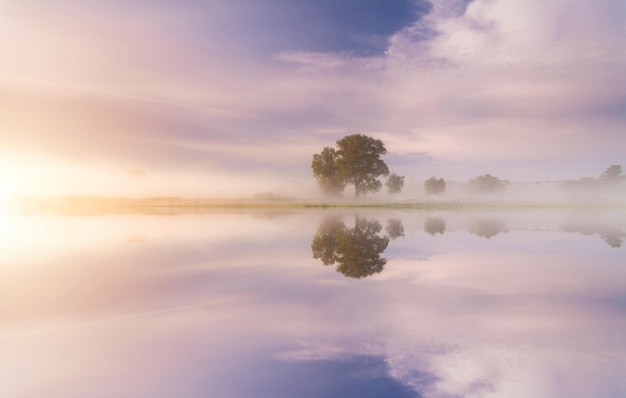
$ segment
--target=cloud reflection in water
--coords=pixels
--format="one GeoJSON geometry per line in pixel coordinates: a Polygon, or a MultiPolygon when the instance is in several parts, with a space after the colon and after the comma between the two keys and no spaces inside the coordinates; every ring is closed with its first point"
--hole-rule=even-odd
{"type": "Polygon", "coordinates": [[[623,376],[626,365],[626,269],[624,248],[611,247],[599,239],[609,231],[623,237],[625,214],[605,214],[585,216],[539,212],[472,214],[423,212],[343,214],[328,218],[326,213],[312,211],[275,214],[217,214],[209,216],[29,218],[30,231],[44,223],[48,241],[35,239],[28,250],[12,251],[0,261],[0,372],[7,376],[0,387],[0,396],[36,397],[54,389],[65,397],[274,396],[337,396],[377,390],[386,396],[463,397],[622,397],[626,391],[623,376]],[[320,259],[348,259],[368,251],[374,255],[361,279],[350,278],[320,265],[320,259]],[[483,240],[467,231],[484,220],[496,222],[509,232],[483,240]],[[392,233],[381,226],[398,219],[403,233],[390,243],[392,233]],[[588,225],[593,221],[592,235],[566,232],[581,231],[571,225],[588,225]],[[311,240],[320,239],[319,259],[313,258],[311,240]],[[141,245],[127,243],[128,235],[145,237],[141,245]]]}

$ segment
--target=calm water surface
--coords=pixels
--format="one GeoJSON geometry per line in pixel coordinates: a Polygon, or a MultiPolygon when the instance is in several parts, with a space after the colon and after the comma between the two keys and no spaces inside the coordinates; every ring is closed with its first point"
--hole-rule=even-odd
{"type": "Polygon", "coordinates": [[[166,216],[133,215],[77,217],[35,216],[6,216],[0,229],[0,397],[34,398],[287,397],[535,397],[626,397],[626,213],[603,211],[512,211],[508,212],[314,211],[266,211],[166,216]]]}

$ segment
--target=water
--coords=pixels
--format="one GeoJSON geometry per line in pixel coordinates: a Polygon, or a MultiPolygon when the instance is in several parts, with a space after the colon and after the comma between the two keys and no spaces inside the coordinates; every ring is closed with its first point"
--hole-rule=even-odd
{"type": "Polygon", "coordinates": [[[564,209],[560,211],[527,210],[513,211],[248,211],[174,216],[118,215],[74,217],[48,216],[5,216],[0,232],[0,397],[115,397],[119,398],[202,397],[618,397],[626,397],[626,214],[622,211],[564,209]]]}

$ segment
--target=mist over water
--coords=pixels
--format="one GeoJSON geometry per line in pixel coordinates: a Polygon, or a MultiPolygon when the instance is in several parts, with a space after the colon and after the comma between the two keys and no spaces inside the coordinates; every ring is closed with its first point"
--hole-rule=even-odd
{"type": "Polygon", "coordinates": [[[489,210],[437,209],[427,211],[371,209],[288,210],[214,210],[210,214],[75,216],[14,215],[0,229],[0,352],[0,373],[7,375],[0,387],[1,396],[37,397],[54,388],[68,398],[89,396],[150,397],[188,396],[270,397],[447,397],[451,396],[622,397],[626,391],[623,375],[626,368],[626,211],[575,207],[558,209],[489,210]]]}

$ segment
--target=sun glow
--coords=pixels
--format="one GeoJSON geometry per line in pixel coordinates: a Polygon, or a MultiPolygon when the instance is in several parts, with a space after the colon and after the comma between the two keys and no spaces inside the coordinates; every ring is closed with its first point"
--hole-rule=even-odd
{"type": "Polygon", "coordinates": [[[83,194],[87,195],[95,193],[91,191],[94,185],[102,187],[105,180],[97,170],[58,159],[30,154],[14,153],[0,153],[0,204],[9,205],[17,203],[27,197],[59,196],[83,194]]]}
{"type": "Polygon", "coordinates": [[[18,193],[20,189],[20,179],[15,175],[13,167],[8,167],[8,157],[0,156],[0,234],[0,250],[3,258],[8,255],[7,250],[13,247],[16,227],[16,216],[15,211],[20,201],[18,197],[18,193]]]}
{"type": "Polygon", "coordinates": [[[16,182],[16,178],[5,173],[0,173],[0,214],[8,211],[9,209],[17,199],[17,192],[19,189],[18,185],[16,182]]]}
{"type": "Polygon", "coordinates": [[[8,206],[9,199],[10,197],[10,191],[9,189],[4,183],[0,182],[0,207],[4,208],[4,207],[8,206]]]}
{"type": "Polygon", "coordinates": [[[0,153],[0,206],[6,207],[11,203],[35,188],[36,187],[32,186],[36,179],[32,178],[37,175],[37,171],[45,170],[45,167],[37,162],[30,160],[22,159],[14,154],[0,153]]]}

